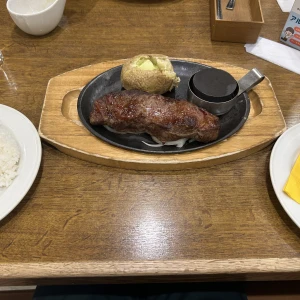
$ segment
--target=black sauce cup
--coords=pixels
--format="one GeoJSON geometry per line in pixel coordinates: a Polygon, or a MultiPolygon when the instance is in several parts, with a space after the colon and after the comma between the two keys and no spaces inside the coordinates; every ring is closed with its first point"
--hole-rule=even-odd
{"type": "Polygon", "coordinates": [[[212,68],[208,69],[205,69],[196,73],[190,78],[188,86],[188,100],[200,107],[216,115],[222,115],[226,113],[236,104],[239,95],[250,90],[264,79],[264,77],[257,69],[253,69],[249,72],[237,82],[232,75],[225,71],[219,69],[212,68]]]}

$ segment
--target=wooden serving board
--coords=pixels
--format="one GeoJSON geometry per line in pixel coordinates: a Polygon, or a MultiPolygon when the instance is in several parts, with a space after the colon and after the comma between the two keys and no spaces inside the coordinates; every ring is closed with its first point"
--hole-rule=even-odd
{"type": "MultiPolygon", "coordinates": [[[[61,151],[74,157],[88,161],[109,166],[129,169],[158,171],[167,170],[179,170],[206,167],[230,161],[244,157],[260,150],[265,147],[285,131],[286,125],[280,108],[270,82],[267,78],[249,93],[251,105],[249,118],[241,129],[235,134],[226,140],[209,147],[194,151],[180,154],[148,154],[127,150],[113,146],[95,137],[81,124],[77,112],[77,102],[80,91],[92,78],[105,71],[116,66],[123,64],[126,60],[117,60],[91,65],[62,74],[51,79],[48,84],[39,126],[39,133],[41,137],[61,151]]],[[[248,72],[248,70],[222,63],[195,59],[182,59],[207,65],[225,70],[234,76],[237,81],[248,72]]]]}

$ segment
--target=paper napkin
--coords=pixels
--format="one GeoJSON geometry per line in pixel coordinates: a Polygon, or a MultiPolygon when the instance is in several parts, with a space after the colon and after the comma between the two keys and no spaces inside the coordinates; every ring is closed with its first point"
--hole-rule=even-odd
{"type": "Polygon", "coordinates": [[[278,3],[280,7],[283,12],[290,12],[294,3],[295,0],[277,0],[278,3]]]}
{"type": "Polygon", "coordinates": [[[287,195],[298,203],[300,204],[300,155],[299,155],[293,167],[289,177],[284,188],[284,191],[287,195]]]}
{"type": "Polygon", "coordinates": [[[300,75],[300,51],[279,43],[261,37],[260,36],[255,44],[246,44],[245,47],[247,52],[264,59],[270,62],[287,69],[300,75]]]}

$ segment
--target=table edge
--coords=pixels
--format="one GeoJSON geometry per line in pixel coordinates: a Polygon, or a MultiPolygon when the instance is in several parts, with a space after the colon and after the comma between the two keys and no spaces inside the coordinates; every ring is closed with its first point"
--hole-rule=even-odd
{"type": "Polygon", "coordinates": [[[243,259],[213,260],[173,260],[167,261],[119,261],[97,262],[93,261],[77,262],[67,262],[15,263],[0,263],[0,281],[33,278],[84,278],[88,277],[93,278],[98,277],[151,276],[165,276],[208,275],[253,274],[296,274],[300,280],[300,258],[267,258],[263,259],[243,259]]]}

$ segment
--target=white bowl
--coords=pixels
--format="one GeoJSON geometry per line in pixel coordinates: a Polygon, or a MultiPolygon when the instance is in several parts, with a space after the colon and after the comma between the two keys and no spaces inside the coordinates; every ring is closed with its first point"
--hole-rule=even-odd
{"type": "Polygon", "coordinates": [[[56,27],[60,21],[65,7],[66,0],[8,0],[6,5],[10,15],[13,20],[18,27],[25,32],[29,34],[36,35],[43,35],[48,33],[56,27]]]}

